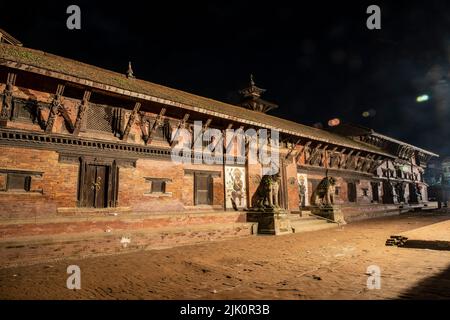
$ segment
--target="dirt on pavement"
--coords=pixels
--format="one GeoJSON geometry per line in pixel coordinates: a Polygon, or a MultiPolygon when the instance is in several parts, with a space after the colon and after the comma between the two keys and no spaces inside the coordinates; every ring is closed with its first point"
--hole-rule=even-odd
{"type": "Polygon", "coordinates": [[[158,250],[89,258],[80,260],[71,260],[20,267],[0,269],[0,299],[353,299],[429,298],[450,299],[450,250],[439,250],[402,248],[385,246],[386,239],[392,235],[450,219],[450,214],[413,213],[405,215],[356,222],[340,228],[282,236],[258,236],[158,250]],[[70,290],[66,288],[67,270],[68,265],[78,265],[81,270],[81,290],[70,290]],[[379,266],[381,270],[381,289],[367,289],[367,268],[372,265],[379,266]]]}

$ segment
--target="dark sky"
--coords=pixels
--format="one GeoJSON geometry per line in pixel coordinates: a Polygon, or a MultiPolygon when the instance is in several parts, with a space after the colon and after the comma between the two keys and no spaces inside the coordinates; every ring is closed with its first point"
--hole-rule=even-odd
{"type": "Polygon", "coordinates": [[[448,78],[450,50],[450,1],[288,1],[255,2],[237,1],[133,1],[109,2],[72,0],[68,1],[1,1],[0,6],[0,26],[23,42],[25,46],[42,50],[120,72],[126,72],[128,60],[132,61],[135,75],[139,78],[231,103],[237,103],[236,91],[247,85],[250,72],[255,75],[256,84],[268,90],[264,98],[281,106],[271,114],[309,125],[338,117],[344,122],[353,122],[368,126],[377,131],[439,153],[450,155],[448,122],[449,118],[449,90],[444,80],[448,78]],[[382,30],[367,30],[366,25],[366,9],[371,3],[381,6],[382,30]],[[67,30],[66,25],[66,7],[71,4],[79,4],[82,15],[81,30],[67,30]],[[416,103],[416,97],[425,92],[432,98],[426,103],[416,103]],[[373,116],[364,119],[362,112],[372,109],[373,116]]]}

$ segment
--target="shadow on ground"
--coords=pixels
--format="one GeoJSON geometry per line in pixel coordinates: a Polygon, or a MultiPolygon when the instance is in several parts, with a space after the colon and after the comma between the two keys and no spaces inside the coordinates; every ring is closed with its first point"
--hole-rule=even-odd
{"type": "Polygon", "coordinates": [[[400,295],[399,298],[402,299],[450,299],[450,264],[445,270],[434,276],[425,279],[416,284],[416,285],[400,295]]]}
{"type": "Polygon", "coordinates": [[[448,241],[436,241],[416,240],[407,240],[405,244],[399,248],[407,248],[422,249],[437,250],[446,251],[450,251],[450,242],[448,241]]]}

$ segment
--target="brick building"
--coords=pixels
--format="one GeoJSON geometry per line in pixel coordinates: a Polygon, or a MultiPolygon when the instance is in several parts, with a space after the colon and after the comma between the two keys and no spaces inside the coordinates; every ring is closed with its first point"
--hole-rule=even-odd
{"type": "MultiPolygon", "coordinates": [[[[133,238],[131,247],[146,247],[149,243],[164,244],[250,234],[253,226],[246,222],[244,209],[250,205],[262,175],[262,164],[245,161],[233,164],[173,163],[170,150],[180,142],[177,138],[177,130],[186,128],[191,131],[194,121],[202,121],[203,129],[214,128],[223,132],[228,129],[277,129],[280,134],[279,166],[281,177],[279,196],[281,205],[290,212],[308,209],[311,196],[319,181],[327,175],[337,178],[335,202],[341,206],[347,221],[388,214],[397,214],[402,210],[434,206],[427,200],[427,187],[422,178],[427,161],[436,154],[357,126],[341,126],[338,132],[314,128],[272,116],[266,113],[277,106],[260,98],[264,90],[257,87],[252,78],[248,88],[241,91],[242,103],[238,107],[134,78],[130,65],[127,74],[120,74],[5,41],[0,46],[0,230],[2,245],[24,241],[30,245],[37,241],[46,242],[48,250],[65,243],[67,234],[95,248],[107,248],[109,241],[133,238]]],[[[16,251],[4,251],[3,259],[12,259],[16,251]]],[[[237,159],[245,155],[233,154],[237,159]]]]}

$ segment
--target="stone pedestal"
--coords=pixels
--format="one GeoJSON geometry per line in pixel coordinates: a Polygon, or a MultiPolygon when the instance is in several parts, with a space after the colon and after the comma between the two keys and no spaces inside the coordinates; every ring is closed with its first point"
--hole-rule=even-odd
{"type": "Polygon", "coordinates": [[[328,219],[332,220],[342,225],[346,224],[343,213],[342,212],[340,208],[336,206],[325,206],[319,207],[320,206],[311,208],[311,213],[315,215],[321,216],[328,219]]]}
{"type": "Polygon", "coordinates": [[[258,234],[277,235],[281,235],[288,234],[292,233],[292,229],[290,223],[287,212],[282,209],[278,208],[272,208],[274,209],[254,210],[250,209],[247,213],[247,222],[258,222],[258,234]]]}

